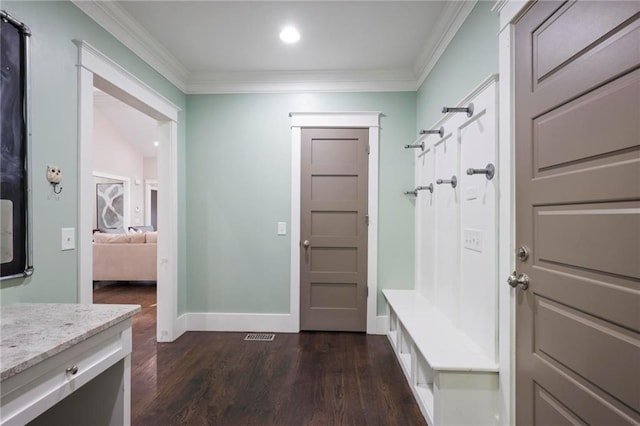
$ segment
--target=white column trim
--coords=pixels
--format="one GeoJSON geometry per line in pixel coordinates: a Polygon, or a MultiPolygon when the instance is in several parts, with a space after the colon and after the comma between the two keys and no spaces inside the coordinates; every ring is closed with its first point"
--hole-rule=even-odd
{"type": "Polygon", "coordinates": [[[501,220],[498,243],[499,311],[499,346],[500,414],[499,424],[507,425],[515,424],[515,408],[516,404],[515,385],[516,372],[515,365],[515,292],[504,282],[515,266],[515,172],[514,168],[515,154],[514,125],[514,68],[515,58],[513,46],[514,24],[534,2],[519,0],[498,0],[492,10],[500,12],[500,31],[498,35],[499,55],[499,142],[498,163],[500,184],[499,216],[501,220]]]}
{"type": "Polygon", "coordinates": [[[93,303],[92,280],[93,276],[92,263],[93,252],[91,237],[93,204],[95,197],[93,193],[93,92],[94,84],[128,104],[162,122],[161,146],[159,151],[160,187],[165,188],[159,197],[158,220],[162,222],[164,228],[158,238],[158,276],[157,283],[158,341],[172,341],[179,337],[177,323],[177,263],[178,259],[177,210],[177,123],[179,108],[83,40],[75,40],[78,50],[78,234],[78,299],[80,303],[93,303]]]}
{"type": "Polygon", "coordinates": [[[368,262],[367,267],[369,294],[367,300],[367,334],[380,334],[380,329],[377,314],[377,301],[378,293],[377,276],[378,254],[377,248],[378,236],[379,138],[379,126],[380,112],[291,112],[292,128],[291,209],[291,225],[290,300],[290,330],[295,331],[300,331],[300,270],[299,266],[300,252],[300,211],[301,189],[300,185],[301,169],[301,129],[306,127],[341,128],[369,128],[369,138],[370,152],[369,156],[368,209],[369,218],[368,239],[368,262]]]}

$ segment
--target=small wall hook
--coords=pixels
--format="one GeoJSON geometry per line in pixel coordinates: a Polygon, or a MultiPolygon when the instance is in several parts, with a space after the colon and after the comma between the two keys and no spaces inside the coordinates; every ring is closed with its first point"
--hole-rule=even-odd
{"type": "Polygon", "coordinates": [[[451,178],[451,179],[444,180],[442,179],[438,179],[436,180],[436,184],[451,184],[452,188],[456,188],[457,184],[457,178],[454,174],[451,178]]]}
{"type": "Polygon", "coordinates": [[[425,130],[420,130],[420,134],[437,134],[442,138],[444,135],[444,128],[442,125],[439,129],[425,130]]]}
{"type": "Polygon", "coordinates": [[[417,196],[419,191],[425,190],[429,190],[430,193],[433,193],[433,188],[434,190],[433,184],[429,184],[428,186],[418,186],[412,191],[405,191],[404,194],[406,195],[410,195],[417,196]]]}
{"type": "Polygon", "coordinates": [[[469,118],[470,117],[473,116],[474,110],[474,105],[475,104],[471,103],[466,107],[443,107],[442,112],[442,113],[457,112],[465,112],[469,118]]]}
{"type": "Polygon", "coordinates": [[[60,186],[60,185],[56,183],[52,183],[53,188],[53,192],[56,194],[60,194],[64,188],[60,186]]]}
{"type": "Polygon", "coordinates": [[[420,148],[423,152],[425,147],[424,142],[424,141],[418,144],[408,144],[404,146],[405,149],[414,148],[420,148]]]}
{"type": "Polygon", "coordinates": [[[468,176],[469,175],[481,174],[485,174],[487,180],[492,180],[495,174],[495,167],[492,163],[488,163],[486,167],[484,169],[480,169],[468,168],[466,172],[468,176]]]}

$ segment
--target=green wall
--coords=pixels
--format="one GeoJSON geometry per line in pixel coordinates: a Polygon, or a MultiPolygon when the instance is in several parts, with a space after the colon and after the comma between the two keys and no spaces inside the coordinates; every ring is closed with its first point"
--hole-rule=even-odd
{"type": "MultiPolygon", "coordinates": [[[[187,312],[289,313],[290,265],[290,237],[276,236],[276,222],[285,220],[290,228],[291,168],[291,120],[288,115],[291,111],[381,111],[379,199],[379,253],[378,288],[413,288],[413,202],[401,193],[413,185],[412,155],[402,147],[415,139],[415,93],[400,93],[254,94],[250,95],[200,95],[188,96],[187,132],[189,141],[186,154],[187,172],[187,263],[188,267],[187,312]]],[[[382,313],[382,300],[380,296],[377,312],[382,313]]]]}
{"type": "MultiPolygon", "coordinates": [[[[290,192],[291,144],[289,111],[381,111],[379,221],[379,288],[413,288],[413,201],[401,193],[413,185],[412,154],[401,147],[415,139],[416,129],[428,127],[439,119],[442,105],[456,103],[486,77],[498,70],[498,16],[490,11],[492,2],[479,2],[417,93],[363,93],[200,95],[186,96],[68,1],[21,2],[3,1],[0,6],[32,28],[32,81],[34,241],[35,274],[31,278],[1,282],[0,302],[75,302],[77,297],[77,251],[60,252],[60,227],[77,227],[77,49],[72,39],[84,39],[183,110],[179,116],[178,134],[179,238],[179,312],[205,312],[287,313],[289,309],[289,236],[276,237],[276,222],[285,221],[290,225],[290,192]],[[64,170],[63,191],[59,199],[52,197],[44,172],[47,164],[56,164],[64,170]]],[[[378,313],[383,313],[382,300],[379,296],[378,313]]]]}
{"type": "Polygon", "coordinates": [[[498,14],[491,11],[494,1],[479,1],[474,8],[418,91],[417,102],[417,130],[429,128],[442,117],[441,111],[443,106],[453,106],[467,95],[487,77],[492,74],[498,72],[498,44],[499,18],[498,14]]]}
{"type": "MultiPolygon", "coordinates": [[[[77,191],[77,130],[78,126],[77,91],[77,48],[72,39],[85,40],[165,97],[184,110],[186,106],[186,96],[105,31],[70,2],[62,1],[25,2],[2,1],[1,8],[26,23],[32,31],[31,78],[33,209],[33,234],[34,274],[31,278],[2,281],[0,295],[2,304],[17,302],[77,302],[77,251],[60,251],[60,228],[65,227],[77,227],[78,196],[77,191]],[[51,197],[51,188],[45,178],[46,164],[59,165],[63,171],[62,192],[59,197],[51,197]]],[[[181,189],[180,228],[184,237],[184,178],[185,132],[183,111],[179,116],[178,134],[179,148],[179,185],[181,189]]],[[[179,259],[180,282],[184,283],[185,277],[184,256],[179,259]]],[[[184,311],[184,289],[180,287],[180,310],[184,311]]],[[[181,253],[185,252],[184,238],[180,241],[181,253]]]]}

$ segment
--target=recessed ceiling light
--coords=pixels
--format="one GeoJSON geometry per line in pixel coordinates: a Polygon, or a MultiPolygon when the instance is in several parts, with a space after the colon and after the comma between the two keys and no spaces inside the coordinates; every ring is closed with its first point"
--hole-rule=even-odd
{"type": "Polygon", "coordinates": [[[300,40],[300,34],[296,28],[289,26],[283,29],[280,33],[280,38],[283,42],[288,43],[294,43],[300,40]]]}
{"type": "Polygon", "coordinates": [[[159,142],[158,141],[154,141],[153,144],[156,148],[157,147],[159,146],[159,142]]]}

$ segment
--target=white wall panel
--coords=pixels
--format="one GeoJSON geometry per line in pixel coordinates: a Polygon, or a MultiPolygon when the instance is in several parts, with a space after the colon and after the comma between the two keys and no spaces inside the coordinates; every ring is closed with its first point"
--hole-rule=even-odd
{"type": "Polygon", "coordinates": [[[496,136],[495,85],[478,96],[474,101],[475,113],[459,131],[460,149],[460,234],[461,238],[460,263],[460,328],[477,342],[489,357],[495,358],[497,349],[497,284],[496,280],[497,260],[497,247],[496,242],[497,232],[497,204],[496,191],[498,180],[495,176],[490,180],[483,174],[466,175],[467,168],[484,169],[488,163],[496,165],[496,136]],[[471,242],[465,245],[465,240],[470,238],[471,242]]]}

